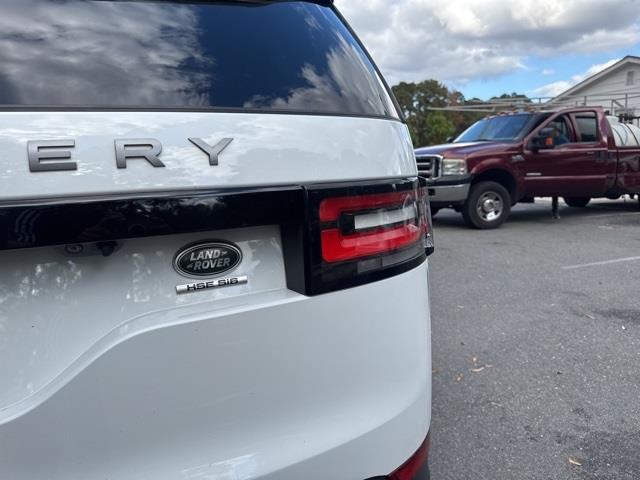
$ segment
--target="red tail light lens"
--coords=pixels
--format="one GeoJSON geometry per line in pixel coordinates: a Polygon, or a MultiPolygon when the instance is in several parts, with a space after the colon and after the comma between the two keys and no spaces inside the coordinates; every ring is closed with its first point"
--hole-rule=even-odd
{"type": "Polygon", "coordinates": [[[425,260],[428,253],[426,238],[430,234],[427,193],[418,179],[380,181],[382,182],[309,186],[305,188],[305,209],[309,213],[304,231],[299,231],[294,227],[283,227],[283,241],[288,252],[292,252],[285,257],[288,287],[308,295],[313,295],[360,285],[402,273],[416,267],[425,260]]]}
{"type": "Polygon", "coordinates": [[[416,190],[396,193],[333,198],[326,199],[321,202],[319,214],[321,223],[329,222],[332,227],[321,230],[322,257],[325,262],[339,262],[361,258],[397,250],[420,241],[426,228],[425,220],[420,211],[416,190]]]}

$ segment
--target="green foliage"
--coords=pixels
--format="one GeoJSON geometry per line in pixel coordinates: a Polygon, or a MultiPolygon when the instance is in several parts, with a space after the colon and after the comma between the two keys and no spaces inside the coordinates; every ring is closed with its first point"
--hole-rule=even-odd
{"type": "Polygon", "coordinates": [[[529,98],[524,94],[519,94],[516,92],[514,92],[510,94],[505,93],[497,97],[492,97],[489,101],[491,102],[497,100],[514,100],[519,101],[523,103],[532,103],[532,100],[529,98]]]}
{"type": "Polygon", "coordinates": [[[452,137],[455,132],[455,126],[450,117],[449,112],[433,111],[426,116],[425,126],[427,134],[427,138],[434,144],[445,143],[448,137],[452,137]]]}
{"type": "Polygon", "coordinates": [[[405,116],[415,147],[444,142],[446,138],[455,132],[455,125],[448,114],[443,112],[429,111],[429,107],[443,107],[448,105],[450,93],[446,86],[434,80],[427,80],[416,84],[403,82],[393,87],[393,91],[405,116]]]}

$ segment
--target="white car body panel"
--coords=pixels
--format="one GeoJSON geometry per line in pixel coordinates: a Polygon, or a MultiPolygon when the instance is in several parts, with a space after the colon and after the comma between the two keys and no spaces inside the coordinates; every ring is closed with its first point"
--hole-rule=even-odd
{"type": "Polygon", "coordinates": [[[430,402],[429,322],[424,309],[428,302],[427,289],[407,288],[407,285],[426,285],[426,264],[392,279],[309,299],[282,288],[244,296],[242,304],[212,309],[213,301],[171,308],[150,319],[135,319],[106,336],[96,352],[77,360],[48,392],[33,399],[21,415],[0,424],[0,466],[4,478],[39,480],[85,480],[89,470],[93,478],[166,480],[199,478],[292,480],[297,479],[364,478],[395,469],[420,445],[427,433],[430,402]]]}
{"type": "Polygon", "coordinates": [[[0,116],[0,149],[3,153],[3,168],[0,172],[0,198],[13,200],[64,196],[113,194],[134,192],[202,188],[229,188],[330,182],[347,179],[376,179],[418,175],[407,127],[403,123],[386,120],[329,116],[320,116],[237,113],[125,112],[3,112],[0,116]],[[78,171],[46,172],[28,172],[27,141],[75,139],[75,148],[69,149],[78,167],[78,171]],[[114,139],[143,139],[156,138],[163,146],[161,158],[166,168],[155,168],[143,159],[128,160],[127,169],[116,169],[114,139]],[[202,139],[213,145],[224,138],[234,138],[233,142],[220,154],[219,166],[210,167],[207,155],[187,140],[194,137],[202,139]]]}
{"type": "Polygon", "coordinates": [[[52,385],[66,383],[68,376],[80,369],[73,364],[79,360],[84,366],[123,338],[143,330],[179,321],[171,318],[172,309],[207,302],[207,310],[233,309],[245,305],[249,296],[285,289],[285,277],[279,230],[275,227],[255,227],[216,232],[216,236],[237,244],[244,253],[243,262],[233,274],[250,276],[250,283],[227,289],[216,289],[189,295],[176,295],[175,286],[191,282],[174,271],[172,262],[175,252],[186,245],[208,237],[201,233],[134,239],[123,242],[123,248],[107,258],[97,255],[73,258],[65,254],[62,248],[45,248],[0,252],[2,297],[0,350],[5,358],[0,364],[0,378],[4,387],[0,392],[0,422],[32,407],[30,397],[42,399],[44,390],[53,391],[52,385]]]}

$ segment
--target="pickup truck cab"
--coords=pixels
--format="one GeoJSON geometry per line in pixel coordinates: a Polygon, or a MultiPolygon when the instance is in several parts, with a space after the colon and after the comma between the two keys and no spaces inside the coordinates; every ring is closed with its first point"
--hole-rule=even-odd
{"type": "Polygon", "coordinates": [[[512,206],[519,202],[532,202],[535,197],[562,196],[570,207],[585,207],[591,198],[604,197],[615,199],[625,194],[640,194],[640,128],[620,123],[613,117],[607,117],[601,107],[581,107],[554,111],[520,112],[490,116],[475,123],[450,144],[415,149],[419,173],[430,180],[432,190],[432,214],[442,208],[451,207],[462,214],[466,225],[480,229],[497,228],[507,220],[512,206]]]}

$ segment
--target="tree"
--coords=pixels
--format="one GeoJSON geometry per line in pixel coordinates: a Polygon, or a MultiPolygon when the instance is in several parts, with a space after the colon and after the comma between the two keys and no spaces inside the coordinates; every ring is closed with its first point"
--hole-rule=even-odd
{"type": "Polygon", "coordinates": [[[524,94],[518,94],[517,92],[513,92],[510,94],[505,93],[497,97],[492,97],[488,102],[498,102],[503,101],[506,103],[514,105],[520,105],[531,104],[532,100],[528,96],[524,94]]]}
{"type": "Polygon", "coordinates": [[[393,87],[393,91],[399,103],[405,117],[415,146],[422,146],[444,142],[448,136],[452,135],[456,129],[450,115],[443,112],[428,110],[432,107],[444,107],[449,105],[451,92],[442,84],[435,80],[427,80],[416,84],[403,82],[393,87]]]}
{"type": "MultiPolygon", "coordinates": [[[[445,113],[451,118],[454,125],[454,134],[458,135],[468,128],[471,125],[482,118],[487,114],[483,113],[470,111],[450,111],[445,113]]],[[[476,97],[468,101],[460,91],[451,91],[448,106],[463,106],[467,105],[480,104],[485,103],[476,97]]]]}
{"type": "Polygon", "coordinates": [[[454,124],[445,112],[437,111],[432,111],[426,117],[426,130],[428,133],[427,137],[429,142],[433,144],[445,143],[448,137],[451,137],[455,132],[455,126],[454,124]]]}

